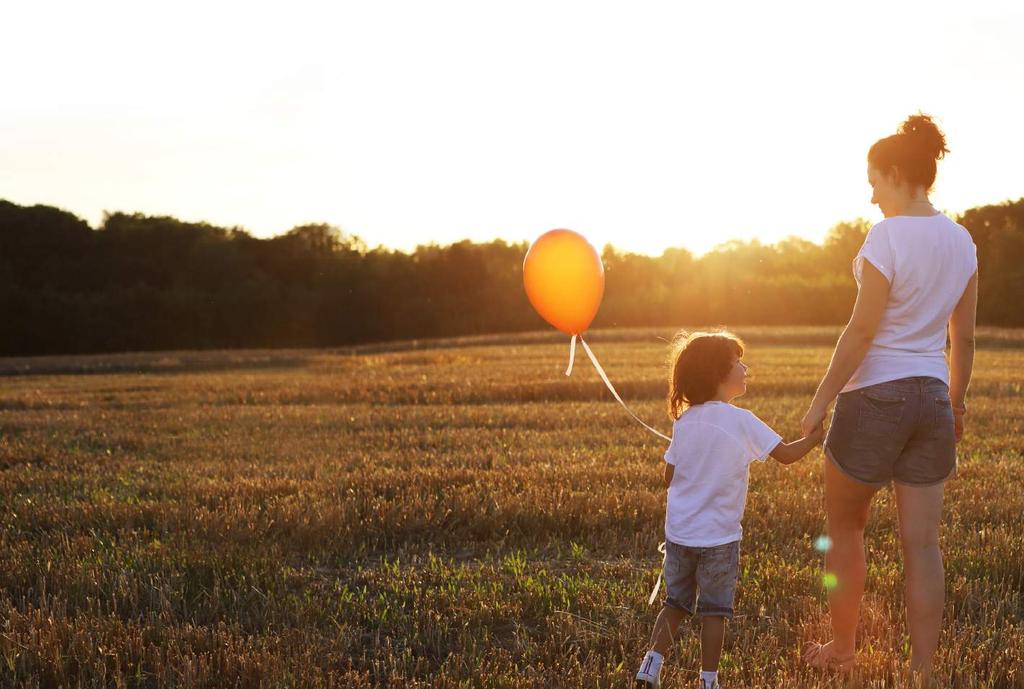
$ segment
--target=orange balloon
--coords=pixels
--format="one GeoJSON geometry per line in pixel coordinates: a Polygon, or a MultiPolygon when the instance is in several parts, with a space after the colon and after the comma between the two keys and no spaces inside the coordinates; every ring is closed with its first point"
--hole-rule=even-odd
{"type": "Polygon", "coordinates": [[[567,229],[555,229],[545,233],[533,242],[526,255],[523,269],[524,285],[531,304],[544,319],[560,330],[571,335],[580,334],[588,328],[596,314],[603,296],[605,279],[603,266],[597,251],[582,235],[567,229]]]}

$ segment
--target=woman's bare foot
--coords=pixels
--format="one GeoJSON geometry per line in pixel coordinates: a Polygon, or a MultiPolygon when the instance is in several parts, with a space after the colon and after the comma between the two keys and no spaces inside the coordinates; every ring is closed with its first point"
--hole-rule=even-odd
{"type": "Polygon", "coordinates": [[[808,642],[805,646],[803,659],[809,666],[820,669],[832,669],[844,672],[853,671],[855,664],[855,652],[847,655],[838,655],[833,645],[835,643],[831,641],[825,644],[821,644],[817,642],[808,642]]]}
{"type": "Polygon", "coordinates": [[[907,673],[907,686],[913,689],[938,689],[942,684],[933,674],[931,668],[909,669],[907,673]]]}

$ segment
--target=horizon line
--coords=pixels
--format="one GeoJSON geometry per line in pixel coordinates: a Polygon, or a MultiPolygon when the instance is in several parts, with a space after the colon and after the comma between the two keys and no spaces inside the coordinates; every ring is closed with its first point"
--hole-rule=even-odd
{"type": "MultiPolygon", "coordinates": [[[[322,220],[298,222],[286,230],[263,237],[255,234],[242,224],[221,225],[207,220],[186,220],[174,215],[141,211],[105,210],[101,213],[104,218],[115,215],[140,216],[150,219],[168,218],[187,225],[202,225],[225,230],[240,230],[257,239],[272,239],[284,236],[289,232],[300,227],[319,225],[326,225],[338,230],[342,237],[348,237],[365,246],[367,252],[382,250],[412,255],[421,248],[446,248],[466,242],[473,244],[485,244],[500,241],[511,244],[524,243],[529,246],[534,240],[523,238],[512,238],[495,235],[487,239],[474,239],[469,237],[443,242],[432,240],[417,243],[411,247],[390,245],[381,242],[373,246],[359,234],[347,231],[342,225],[322,220]]],[[[863,223],[872,226],[877,223],[861,216],[854,218],[838,219],[828,227],[820,242],[797,234],[789,234],[768,243],[757,237],[750,238],[734,237],[725,239],[701,252],[682,244],[666,246],[658,253],[625,249],[608,241],[599,246],[592,244],[602,254],[607,247],[626,255],[635,255],[657,258],[672,250],[684,250],[696,258],[715,252],[731,244],[751,245],[756,243],[766,247],[773,247],[783,242],[797,240],[822,247],[828,231],[840,225],[854,225],[863,223]]],[[[941,208],[940,212],[955,220],[959,216],[971,210],[988,207],[1009,206],[1024,202],[1024,195],[1015,199],[1008,197],[1001,201],[981,204],[957,211],[941,208]]],[[[46,203],[22,204],[0,197],[0,201],[24,208],[40,207],[54,209],[72,215],[86,223],[92,231],[100,231],[99,228],[77,213],[66,208],[46,203]]],[[[575,228],[567,228],[579,233],[590,241],[585,232],[575,228]]]]}

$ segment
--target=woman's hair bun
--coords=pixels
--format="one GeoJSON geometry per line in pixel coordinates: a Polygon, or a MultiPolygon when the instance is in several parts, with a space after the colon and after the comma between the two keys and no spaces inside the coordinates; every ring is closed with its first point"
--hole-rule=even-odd
{"type": "Polygon", "coordinates": [[[936,160],[940,159],[949,151],[946,147],[945,137],[929,115],[919,113],[909,117],[900,127],[897,134],[902,137],[907,137],[908,143],[912,143],[912,147],[936,160]]]}

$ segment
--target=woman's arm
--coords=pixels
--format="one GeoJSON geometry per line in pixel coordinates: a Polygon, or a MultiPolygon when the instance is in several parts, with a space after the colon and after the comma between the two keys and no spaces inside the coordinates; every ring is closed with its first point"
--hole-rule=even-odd
{"type": "Polygon", "coordinates": [[[866,259],[862,265],[861,283],[852,315],[835,348],[826,374],[819,385],[807,413],[801,423],[802,432],[806,436],[823,421],[829,405],[836,397],[862,362],[874,338],[888,299],[890,284],[883,274],[866,259]]]}
{"type": "Polygon", "coordinates": [[[978,275],[976,271],[969,281],[958,303],[952,312],[948,325],[950,344],[950,397],[954,411],[956,438],[959,442],[963,431],[963,418],[966,411],[965,398],[972,374],[975,349],[975,332],[977,301],[977,289],[978,275]]]}

